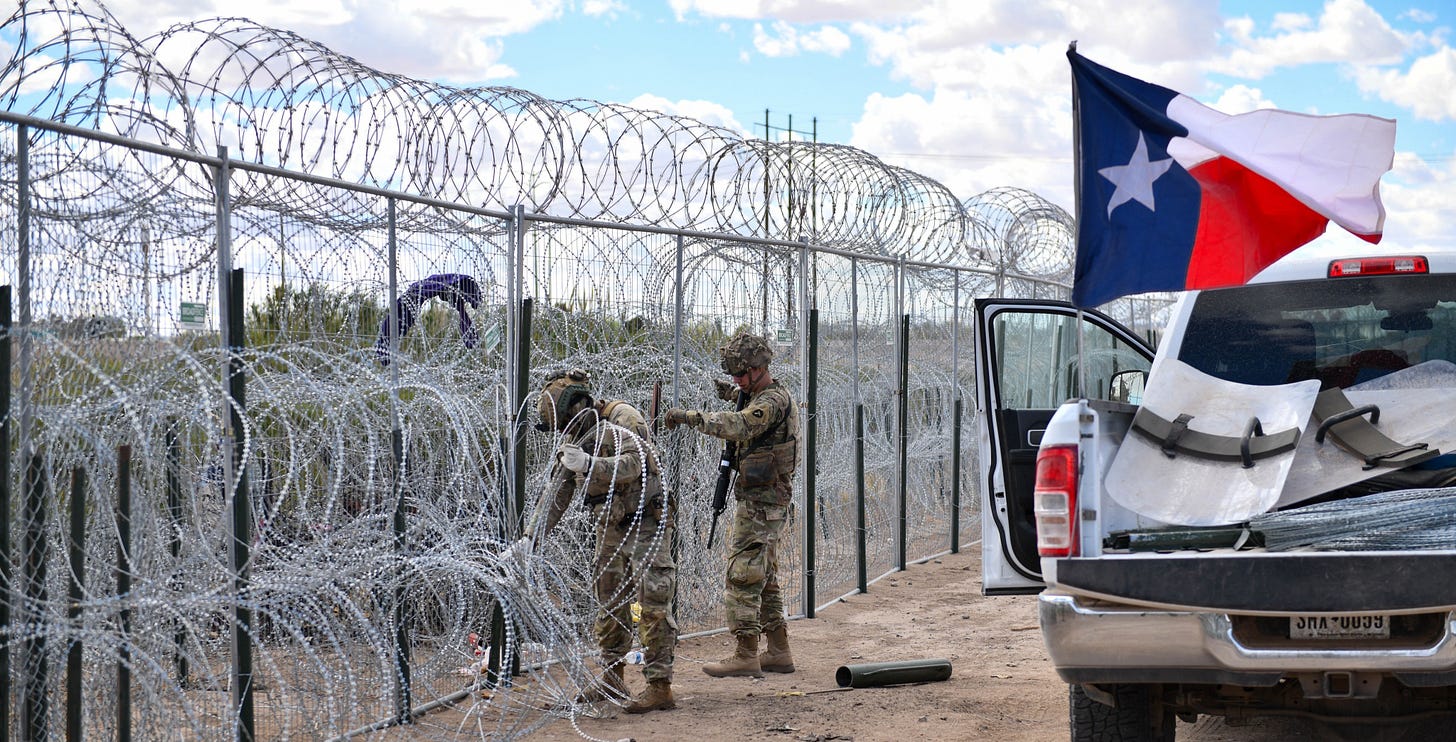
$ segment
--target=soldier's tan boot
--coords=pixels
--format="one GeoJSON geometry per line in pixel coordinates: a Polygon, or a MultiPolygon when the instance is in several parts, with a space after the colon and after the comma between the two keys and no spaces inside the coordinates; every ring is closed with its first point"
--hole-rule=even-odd
{"type": "Polygon", "coordinates": [[[632,714],[640,714],[655,710],[667,710],[676,708],[675,700],[671,692],[670,681],[664,680],[654,680],[648,682],[646,689],[624,708],[626,712],[632,714]]]}
{"type": "Polygon", "coordinates": [[[737,639],[737,646],[733,654],[721,661],[704,665],[703,669],[706,674],[715,677],[741,676],[762,677],[762,671],[759,663],[758,652],[758,635],[747,636],[739,635],[737,639]]]}
{"type": "Polygon", "coordinates": [[[786,673],[793,673],[795,669],[787,638],[787,625],[780,625],[777,629],[765,634],[767,640],[765,651],[759,655],[760,668],[765,672],[786,673]]]}
{"type": "Polygon", "coordinates": [[[598,703],[606,701],[619,701],[631,696],[623,678],[623,671],[621,663],[615,663],[607,669],[591,687],[583,691],[576,699],[578,703],[598,703]]]}

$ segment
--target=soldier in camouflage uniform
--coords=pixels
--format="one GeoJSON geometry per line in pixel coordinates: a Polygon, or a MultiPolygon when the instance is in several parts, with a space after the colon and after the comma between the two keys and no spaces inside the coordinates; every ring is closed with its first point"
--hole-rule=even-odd
{"type": "MultiPolygon", "coordinates": [[[[551,376],[539,396],[540,430],[562,432],[566,441],[559,447],[546,491],[548,500],[542,539],[555,528],[579,490],[596,526],[595,592],[599,607],[595,630],[605,670],[598,686],[583,694],[581,701],[592,702],[629,697],[623,677],[623,659],[633,646],[631,606],[634,596],[641,607],[640,626],[647,688],[624,708],[629,714],[676,708],[670,685],[678,629],[671,609],[676,587],[676,567],[672,552],[676,506],[663,491],[658,461],[643,414],[624,401],[592,400],[585,371],[573,370],[551,376]]],[[[535,521],[528,533],[537,533],[535,521]]]]}
{"type": "Polygon", "coordinates": [[[738,474],[733,492],[737,502],[730,536],[725,595],[726,620],[738,644],[733,654],[720,662],[705,664],[704,671],[711,676],[761,676],[764,671],[790,673],[794,671],[780,586],[777,579],[779,542],[788,513],[798,455],[799,424],[796,405],[787,390],[771,377],[768,366],[773,354],[766,338],[740,332],[719,349],[723,370],[734,379],[737,388],[721,380],[715,381],[719,397],[728,400],[747,395],[737,412],[705,412],[673,408],[663,418],[669,430],[683,424],[707,434],[737,443],[733,465],[738,474]],[[758,654],[759,633],[767,637],[765,652],[758,654]]]}

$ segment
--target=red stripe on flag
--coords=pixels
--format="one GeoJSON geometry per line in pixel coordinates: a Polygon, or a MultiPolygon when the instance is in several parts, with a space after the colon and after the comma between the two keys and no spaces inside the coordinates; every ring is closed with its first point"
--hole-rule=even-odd
{"type": "Polygon", "coordinates": [[[1289,252],[1321,235],[1325,230],[1328,219],[1301,203],[1278,185],[1228,158],[1218,157],[1195,166],[1189,172],[1202,188],[1198,226],[1187,275],[1187,289],[1241,285],[1258,272],[1289,252]]]}

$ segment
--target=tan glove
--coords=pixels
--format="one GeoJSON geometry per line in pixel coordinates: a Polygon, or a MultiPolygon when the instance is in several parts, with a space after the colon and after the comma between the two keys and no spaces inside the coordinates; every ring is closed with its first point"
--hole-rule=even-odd
{"type": "Polygon", "coordinates": [[[693,410],[685,410],[681,408],[671,408],[664,414],[664,424],[668,430],[674,429],[680,425],[698,426],[702,421],[702,416],[700,412],[693,410]]]}
{"type": "Polygon", "coordinates": [[[579,446],[571,443],[562,443],[557,452],[557,458],[563,467],[577,473],[584,473],[591,468],[592,457],[579,446]]]}
{"type": "Polygon", "coordinates": [[[736,402],[738,390],[737,384],[719,379],[714,379],[714,384],[717,396],[724,401],[732,402],[736,402]]]}

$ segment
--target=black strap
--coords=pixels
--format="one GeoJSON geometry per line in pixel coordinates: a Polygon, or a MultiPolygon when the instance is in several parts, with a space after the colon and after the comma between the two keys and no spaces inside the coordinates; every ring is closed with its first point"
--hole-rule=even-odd
{"type": "Polygon", "coordinates": [[[1187,431],[1189,423],[1193,416],[1185,413],[1177,416],[1164,436],[1161,446],[1161,450],[1168,457],[1173,459],[1176,455],[1176,449],[1178,443],[1187,431]]]}
{"type": "Polygon", "coordinates": [[[1201,432],[1187,427],[1194,416],[1182,413],[1173,421],[1165,420],[1145,407],[1140,407],[1133,419],[1132,430],[1157,444],[1165,455],[1173,457],[1180,453],[1211,460],[1239,461],[1248,469],[1257,460],[1270,457],[1293,450],[1297,445],[1300,432],[1297,427],[1265,435],[1257,418],[1251,418],[1242,436],[1227,436],[1201,432]]]}
{"type": "Polygon", "coordinates": [[[1321,392],[1316,399],[1313,414],[1319,424],[1316,433],[1316,442],[1322,444],[1326,436],[1339,447],[1361,458],[1364,463],[1363,469],[1368,470],[1378,467],[1405,468],[1439,456],[1441,451],[1429,447],[1428,443],[1405,444],[1392,440],[1375,426],[1380,416],[1379,408],[1373,404],[1355,408],[1340,388],[1333,388],[1321,392]]]}

